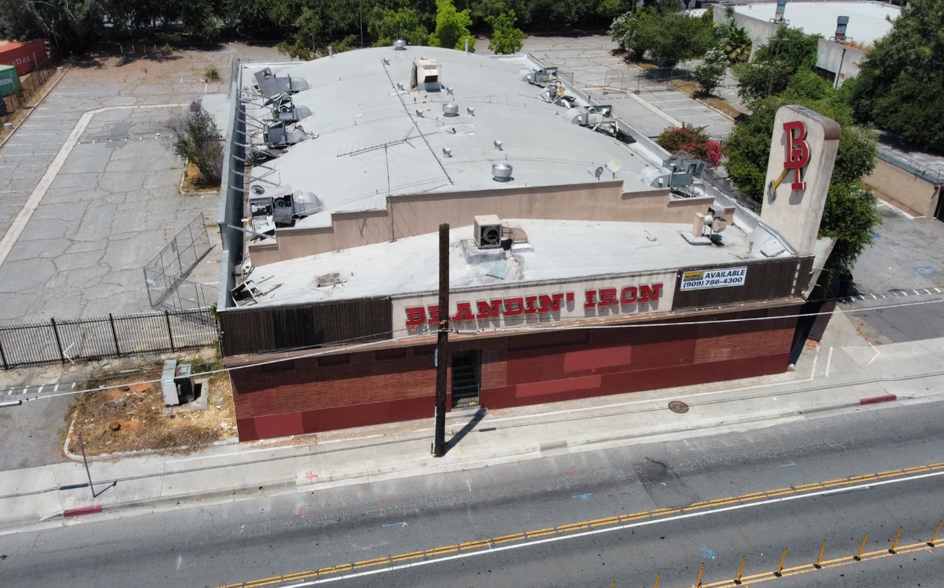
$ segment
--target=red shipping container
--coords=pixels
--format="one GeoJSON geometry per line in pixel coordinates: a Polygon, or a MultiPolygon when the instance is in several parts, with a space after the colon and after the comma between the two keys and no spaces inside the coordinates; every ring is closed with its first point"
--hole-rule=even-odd
{"type": "Polygon", "coordinates": [[[19,75],[22,76],[34,70],[38,65],[43,63],[47,58],[45,42],[41,40],[33,40],[22,42],[13,42],[5,44],[0,44],[0,64],[15,66],[19,75]]]}

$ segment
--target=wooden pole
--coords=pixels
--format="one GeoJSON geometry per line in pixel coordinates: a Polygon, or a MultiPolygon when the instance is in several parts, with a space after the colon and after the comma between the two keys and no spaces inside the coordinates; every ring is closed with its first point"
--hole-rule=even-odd
{"type": "Polygon", "coordinates": [[[449,302],[449,224],[441,224],[439,228],[439,301],[437,330],[438,334],[436,355],[437,365],[435,423],[434,457],[443,457],[446,451],[445,440],[445,426],[447,375],[448,363],[448,324],[449,302]]]}

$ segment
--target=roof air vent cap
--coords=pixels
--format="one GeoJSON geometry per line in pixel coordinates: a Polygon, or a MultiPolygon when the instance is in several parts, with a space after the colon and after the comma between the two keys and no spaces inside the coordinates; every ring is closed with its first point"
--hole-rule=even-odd
{"type": "Polygon", "coordinates": [[[492,172],[493,180],[499,182],[507,182],[512,180],[513,167],[511,165],[503,163],[496,163],[492,165],[492,172]]]}
{"type": "Polygon", "coordinates": [[[397,39],[394,43],[394,50],[403,51],[407,49],[407,44],[405,40],[401,39],[397,39]]]}
{"type": "Polygon", "coordinates": [[[443,110],[444,116],[451,117],[458,116],[459,108],[457,104],[453,103],[446,103],[442,106],[443,110]]]}

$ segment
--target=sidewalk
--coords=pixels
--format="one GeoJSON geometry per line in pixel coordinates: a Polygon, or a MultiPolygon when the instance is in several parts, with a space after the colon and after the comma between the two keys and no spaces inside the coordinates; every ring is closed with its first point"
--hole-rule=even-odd
{"type": "Polygon", "coordinates": [[[431,458],[432,420],[427,420],[335,432],[302,438],[209,447],[187,454],[130,456],[89,462],[98,497],[92,498],[82,461],[0,473],[0,534],[38,525],[52,527],[67,524],[73,515],[103,512],[122,516],[321,489],[476,468],[563,454],[764,427],[834,410],[871,410],[861,400],[894,395],[903,404],[944,400],[944,338],[872,347],[859,337],[845,315],[835,315],[820,347],[808,347],[795,372],[718,384],[661,390],[494,411],[477,420],[473,413],[451,414],[447,420],[447,438],[460,438],[444,459],[431,458]],[[669,400],[682,400],[690,409],[682,415],[667,410],[669,400]]]}

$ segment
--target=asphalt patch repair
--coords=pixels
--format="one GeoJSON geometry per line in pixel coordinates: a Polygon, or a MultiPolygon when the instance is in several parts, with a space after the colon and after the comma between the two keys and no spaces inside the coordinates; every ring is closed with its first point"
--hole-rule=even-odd
{"type": "MultiPolygon", "coordinates": [[[[95,386],[115,387],[78,396],[69,410],[66,420],[71,427],[68,446],[71,453],[80,453],[79,434],[83,436],[86,455],[97,456],[147,450],[186,450],[237,436],[230,380],[226,373],[215,374],[210,377],[207,410],[182,411],[178,406],[164,414],[165,405],[159,383],[147,384],[134,383],[160,378],[160,371],[147,374],[121,378],[100,379],[95,381],[95,386]]],[[[199,363],[194,365],[194,373],[205,371],[199,363]]]]}

